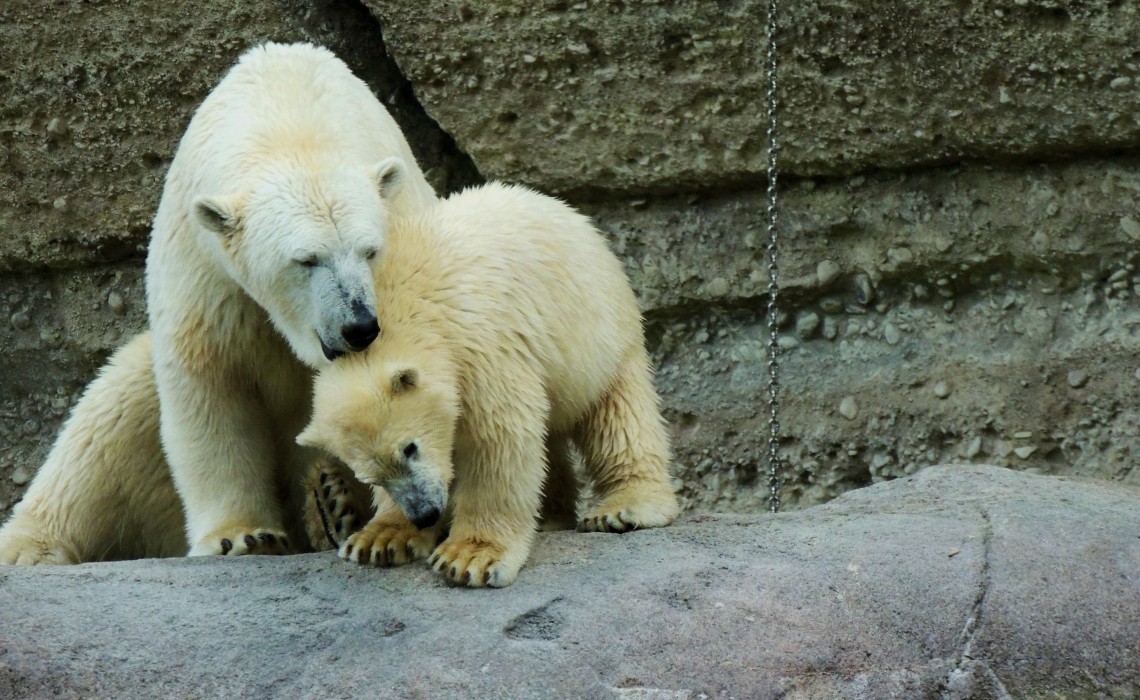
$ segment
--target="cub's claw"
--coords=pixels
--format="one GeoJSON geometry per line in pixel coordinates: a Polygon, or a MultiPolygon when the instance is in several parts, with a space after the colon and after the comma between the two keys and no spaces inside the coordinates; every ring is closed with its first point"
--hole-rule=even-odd
{"type": "Polygon", "coordinates": [[[517,576],[519,566],[508,566],[504,561],[506,547],[500,544],[473,537],[457,539],[449,538],[437,547],[428,560],[429,566],[453,584],[470,587],[503,587],[511,584],[517,576]]]}
{"type": "Polygon", "coordinates": [[[606,532],[621,533],[639,529],[666,526],[674,520],[679,510],[675,495],[668,489],[651,486],[644,488],[628,488],[611,495],[604,499],[578,522],[577,528],[578,532],[606,532]]]}
{"type": "Polygon", "coordinates": [[[339,556],[344,559],[358,563],[384,567],[402,565],[417,559],[423,559],[429,555],[439,540],[440,528],[436,527],[420,530],[407,522],[390,523],[372,521],[360,531],[348,537],[339,550],[339,556]]]}
{"type": "Polygon", "coordinates": [[[309,477],[304,514],[305,525],[312,549],[321,551],[340,548],[352,533],[372,516],[371,494],[369,488],[359,483],[343,465],[328,459],[321,459],[314,463],[309,477]]]}
{"type": "Polygon", "coordinates": [[[634,522],[627,522],[628,514],[623,511],[615,514],[610,513],[588,516],[580,520],[576,528],[578,532],[600,532],[623,533],[637,528],[639,526],[634,522]]]}

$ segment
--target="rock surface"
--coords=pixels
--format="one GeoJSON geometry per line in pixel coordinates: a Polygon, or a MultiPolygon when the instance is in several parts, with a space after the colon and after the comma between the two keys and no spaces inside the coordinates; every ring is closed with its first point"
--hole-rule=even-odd
{"type": "Polygon", "coordinates": [[[58,568],[0,568],[0,697],[368,697],[809,698],[983,698],[1134,697],[1140,687],[1140,490],[1118,485],[1027,475],[993,467],[949,465],[845,495],[826,505],[776,516],[699,515],[665,529],[620,535],[544,534],[515,586],[499,591],[448,588],[421,564],[387,571],[357,567],[325,554],[275,558],[149,560],[58,568]]]}
{"type": "MultiPolygon", "coordinates": [[[[386,42],[428,111],[475,161],[485,176],[523,182],[559,192],[706,190],[762,180],[765,169],[766,79],[764,73],[766,3],[761,0],[727,0],[714,6],[699,1],[622,3],[557,1],[534,3],[363,0],[382,21],[386,42]]],[[[1134,107],[1140,84],[1135,46],[1140,42],[1140,15],[1135,4],[1110,0],[927,0],[829,0],[782,6],[778,39],[783,172],[799,175],[846,175],[879,168],[904,168],[963,159],[1056,157],[1140,145],[1140,125],[1134,107]]]]}

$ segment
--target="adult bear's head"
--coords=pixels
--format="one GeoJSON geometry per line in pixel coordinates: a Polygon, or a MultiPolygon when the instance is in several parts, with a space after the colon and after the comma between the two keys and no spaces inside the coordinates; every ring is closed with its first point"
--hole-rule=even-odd
{"type": "Polygon", "coordinates": [[[263,308],[299,359],[316,369],[346,353],[363,350],[379,335],[372,270],[385,252],[387,228],[387,201],[399,189],[408,167],[401,158],[392,157],[366,168],[315,169],[305,162],[279,164],[263,173],[247,193],[196,197],[192,210],[199,224],[218,237],[229,274],[263,308]]]}

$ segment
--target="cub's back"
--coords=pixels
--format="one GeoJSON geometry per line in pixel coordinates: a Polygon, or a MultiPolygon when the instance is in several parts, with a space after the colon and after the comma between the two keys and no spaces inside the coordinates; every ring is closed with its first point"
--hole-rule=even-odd
{"type": "Polygon", "coordinates": [[[621,264],[589,220],[561,201],[520,186],[492,183],[451,196],[434,210],[432,229],[440,239],[441,254],[449,261],[448,284],[452,285],[454,302],[468,326],[462,330],[476,341],[519,349],[542,369],[552,398],[573,413],[586,409],[609,386],[618,362],[632,349],[643,342],[640,311],[621,264]]]}

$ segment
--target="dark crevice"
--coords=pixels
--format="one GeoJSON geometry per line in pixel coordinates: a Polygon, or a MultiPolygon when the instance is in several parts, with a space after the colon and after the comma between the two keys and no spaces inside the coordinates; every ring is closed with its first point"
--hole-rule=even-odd
{"type": "Polygon", "coordinates": [[[983,551],[982,567],[979,577],[979,586],[969,614],[960,636],[960,649],[957,656],[958,666],[963,660],[972,658],[971,653],[984,605],[990,586],[990,561],[993,529],[991,520],[987,510],[981,507],[980,514],[984,522],[982,547],[983,551]]]}
{"type": "Polygon", "coordinates": [[[427,112],[416,96],[412,85],[386,47],[381,23],[364,4],[355,0],[319,0],[306,9],[304,23],[309,27],[334,26],[338,28],[336,35],[344,39],[336,46],[329,46],[354,72],[369,85],[403,131],[428,179],[442,196],[469,186],[486,182],[473,161],[427,112]]]}
{"type": "Polygon", "coordinates": [[[992,694],[1003,700],[1011,697],[998,676],[989,666],[985,659],[975,659],[975,644],[985,610],[986,600],[992,584],[990,574],[992,551],[993,526],[989,513],[984,507],[979,507],[979,513],[983,521],[982,566],[979,576],[978,587],[967,618],[959,638],[959,649],[953,661],[953,667],[943,681],[940,689],[942,698],[957,697],[958,691],[952,687],[959,684],[954,682],[955,676],[970,675],[976,682],[979,673],[984,676],[984,680],[992,694]]]}
{"type": "Polygon", "coordinates": [[[762,317],[767,307],[767,294],[752,296],[743,296],[730,299],[698,299],[682,300],[676,303],[649,309],[644,312],[644,321],[647,326],[659,323],[669,324],[679,318],[687,317],[711,310],[732,315],[754,313],[762,317]]]}

